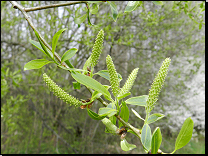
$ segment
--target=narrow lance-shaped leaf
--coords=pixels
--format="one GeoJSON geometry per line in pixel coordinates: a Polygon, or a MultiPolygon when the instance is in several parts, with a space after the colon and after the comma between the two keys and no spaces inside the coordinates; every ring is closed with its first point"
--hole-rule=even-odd
{"type": "MultiPolygon", "coordinates": [[[[128,122],[129,116],[129,110],[125,102],[122,102],[121,112],[120,113],[120,117],[126,122],[128,122]]],[[[121,127],[123,125],[119,120],[119,127],[121,127]]]]}
{"type": "Polygon", "coordinates": [[[141,137],[141,141],[143,145],[147,150],[148,152],[151,148],[151,142],[152,138],[151,134],[151,130],[148,124],[145,124],[142,129],[141,137]]]}
{"type": "MultiPolygon", "coordinates": [[[[34,30],[36,37],[37,37],[42,48],[45,52],[45,54],[47,54],[52,60],[53,58],[53,54],[42,42],[40,38],[38,33],[36,33],[38,32],[34,30]]],[[[54,61],[55,61],[55,60],[54,59],[54,61]]]]}
{"type": "Polygon", "coordinates": [[[113,19],[116,23],[116,21],[118,16],[118,12],[116,4],[112,1],[107,1],[110,5],[113,19]]]}
{"type": "Polygon", "coordinates": [[[87,110],[88,114],[92,119],[97,120],[101,120],[105,118],[105,116],[100,116],[96,113],[91,110],[87,107],[87,110]]]}
{"type": "Polygon", "coordinates": [[[25,63],[24,70],[38,69],[41,68],[45,65],[51,63],[53,63],[53,61],[51,61],[44,59],[35,59],[37,60],[33,60],[29,62],[26,64],[25,63]]]}
{"type": "Polygon", "coordinates": [[[143,95],[141,96],[133,97],[126,100],[125,102],[128,104],[142,106],[146,106],[146,102],[148,98],[148,95],[143,95]]]}
{"type": "MultiPolygon", "coordinates": [[[[102,70],[98,71],[98,72],[93,75],[96,75],[97,74],[106,79],[110,81],[110,76],[108,70],[102,70]]],[[[117,72],[119,83],[122,79],[122,76],[118,73],[117,72]]]]}
{"type": "Polygon", "coordinates": [[[141,1],[129,1],[125,9],[124,13],[134,11],[137,7],[140,3],[141,5],[141,1]]]}
{"type": "Polygon", "coordinates": [[[69,59],[74,56],[78,49],[74,48],[71,48],[71,49],[64,53],[64,54],[61,59],[61,63],[69,59]]]}
{"type": "Polygon", "coordinates": [[[42,47],[39,42],[35,41],[30,39],[30,43],[41,51],[45,54],[47,55],[43,49],[42,48],[42,47]]]}
{"type": "Polygon", "coordinates": [[[132,107],[131,109],[132,111],[136,116],[144,121],[144,120],[132,107]]]}
{"type": "Polygon", "coordinates": [[[110,94],[106,88],[97,81],[90,77],[79,73],[74,73],[72,72],[71,74],[74,79],[78,82],[86,86],[87,87],[91,88],[103,94],[104,95],[108,96],[106,97],[111,97],[110,94]]]}
{"type": "Polygon", "coordinates": [[[86,20],[87,16],[87,14],[85,14],[79,17],[76,17],[74,21],[76,24],[80,24],[84,22],[86,20]]]}
{"type": "Polygon", "coordinates": [[[162,137],[161,132],[159,127],[156,127],[156,128],[153,133],[151,145],[151,152],[152,154],[156,154],[160,146],[162,141],[162,137]]]}
{"type": "Polygon", "coordinates": [[[67,30],[67,28],[63,29],[62,29],[57,32],[53,37],[52,44],[52,50],[53,56],[54,58],[54,54],[58,40],[60,36],[63,31],[67,30]]]}
{"type": "Polygon", "coordinates": [[[105,108],[100,108],[98,113],[100,116],[104,116],[108,115],[108,117],[110,117],[114,115],[118,112],[116,109],[109,108],[107,107],[103,107],[105,108]]]}
{"type": "Polygon", "coordinates": [[[175,143],[175,151],[181,148],[187,144],[190,140],[191,139],[193,130],[194,124],[193,120],[189,117],[190,118],[187,118],[184,122],[182,127],[179,133],[175,143]]]}
{"type": "Polygon", "coordinates": [[[105,124],[108,129],[109,132],[115,134],[116,134],[116,130],[118,129],[109,119],[105,118],[100,121],[104,122],[102,123],[105,124]]]}
{"type": "Polygon", "coordinates": [[[154,113],[156,114],[153,114],[148,117],[147,124],[149,124],[161,119],[165,116],[165,115],[158,113],[154,113]]]}
{"type": "Polygon", "coordinates": [[[88,23],[91,27],[93,25],[90,20],[90,13],[89,15],[90,10],[88,9],[87,11],[88,23]]]}
{"type": "Polygon", "coordinates": [[[122,141],[121,139],[120,146],[121,144],[121,149],[124,151],[128,151],[133,149],[136,148],[136,145],[132,144],[130,144],[126,141],[125,137],[122,141]]]}

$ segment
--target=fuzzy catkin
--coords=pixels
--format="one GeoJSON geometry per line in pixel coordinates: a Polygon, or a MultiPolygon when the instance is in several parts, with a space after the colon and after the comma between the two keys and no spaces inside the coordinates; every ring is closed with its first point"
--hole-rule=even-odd
{"type": "Polygon", "coordinates": [[[53,80],[51,80],[49,76],[45,73],[43,75],[43,79],[48,87],[49,87],[49,90],[54,93],[55,97],[56,96],[68,104],[73,105],[76,107],[80,106],[81,104],[82,106],[82,102],[78,100],[74,97],[68,94],[57,85],[56,84],[53,80]]]}
{"type": "Polygon", "coordinates": [[[168,72],[169,67],[171,60],[170,58],[166,58],[163,62],[161,67],[160,68],[160,69],[151,86],[151,89],[149,91],[149,95],[147,101],[147,105],[146,109],[150,112],[153,108],[155,104],[155,103],[158,99],[157,98],[161,89],[163,85],[168,72]]]}
{"type": "Polygon", "coordinates": [[[106,58],[106,62],[108,70],[110,77],[110,82],[113,94],[115,97],[117,96],[120,89],[119,86],[119,82],[117,73],[111,57],[110,56],[109,54],[106,58]]]}
{"type": "Polygon", "coordinates": [[[98,34],[95,42],[93,48],[91,56],[91,67],[93,68],[98,62],[98,60],[102,51],[103,43],[104,35],[104,31],[101,29],[98,34]]]}
{"type": "Polygon", "coordinates": [[[120,92],[118,96],[119,98],[119,96],[123,96],[125,94],[129,92],[132,87],[137,76],[137,75],[139,68],[135,68],[128,77],[128,78],[125,83],[123,87],[122,87],[120,92]]]}

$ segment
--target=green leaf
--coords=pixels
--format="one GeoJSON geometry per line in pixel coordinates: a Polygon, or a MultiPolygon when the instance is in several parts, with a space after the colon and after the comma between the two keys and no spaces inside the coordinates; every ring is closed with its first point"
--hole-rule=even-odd
{"type": "MultiPolygon", "coordinates": [[[[125,102],[122,102],[122,108],[121,106],[120,116],[124,121],[128,122],[129,116],[129,110],[125,102]]],[[[124,125],[119,121],[119,128],[124,125]]]]}
{"type": "Polygon", "coordinates": [[[99,115],[102,116],[106,116],[106,114],[109,118],[110,117],[114,115],[118,112],[116,109],[109,108],[107,107],[102,107],[104,108],[100,108],[98,112],[99,115]]]}
{"type": "Polygon", "coordinates": [[[58,65],[58,67],[64,69],[64,70],[77,71],[86,71],[82,69],[71,68],[67,68],[61,65],[58,65]]]}
{"type": "Polygon", "coordinates": [[[116,109],[115,103],[111,103],[109,104],[108,104],[107,108],[116,109]]]}
{"type": "Polygon", "coordinates": [[[87,16],[87,14],[82,15],[84,16],[76,17],[74,21],[76,24],[80,24],[84,22],[86,20],[87,16]]]}
{"type": "Polygon", "coordinates": [[[112,1],[107,1],[110,5],[112,14],[113,20],[116,22],[118,15],[117,7],[115,3],[112,1]]]}
{"type": "Polygon", "coordinates": [[[124,151],[128,151],[133,149],[136,148],[136,145],[132,144],[130,144],[126,141],[125,137],[122,141],[121,139],[120,146],[121,144],[121,149],[124,151]]]}
{"type": "Polygon", "coordinates": [[[125,9],[124,13],[133,11],[134,10],[135,10],[140,3],[140,1],[129,1],[125,9]]]}
{"type": "Polygon", "coordinates": [[[148,117],[147,124],[153,123],[154,122],[158,120],[163,118],[165,115],[158,113],[154,113],[156,114],[153,114],[148,117]]]}
{"type": "Polygon", "coordinates": [[[52,44],[52,50],[53,56],[54,58],[54,54],[56,47],[56,45],[60,36],[63,31],[67,30],[67,28],[63,29],[62,29],[57,32],[53,37],[52,44]]]}
{"type": "Polygon", "coordinates": [[[31,40],[29,42],[34,46],[44,53],[46,55],[47,55],[43,49],[42,48],[39,42],[29,39],[31,40]]]}
{"type": "Polygon", "coordinates": [[[131,107],[132,112],[139,118],[145,121],[145,119],[144,119],[132,108],[131,107]]]}
{"type": "Polygon", "coordinates": [[[44,45],[40,39],[39,34],[34,30],[36,37],[37,37],[42,48],[45,52],[46,56],[47,54],[52,60],[53,58],[53,53],[44,45]]]}
{"type": "Polygon", "coordinates": [[[190,117],[185,120],[183,125],[176,140],[175,145],[175,151],[181,148],[187,144],[190,140],[191,139],[194,125],[193,119],[192,121],[191,117],[190,117]]]}
{"type": "Polygon", "coordinates": [[[88,8],[87,12],[88,22],[88,24],[92,26],[93,25],[90,20],[90,16],[89,12],[90,12],[88,8]]]}
{"type": "Polygon", "coordinates": [[[51,63],[53,63],[53,61],[49,61],[45,59],[35,59],[37,60],[33,60],[29,62],[26,64],[25,63],[24,70],[38,69],[41,68],[45,65],[51,63]]]}
{"type": "Polygon", "coordinates": [[[99,91],[94,91],[92,95],[91,100],[93,101],[98,98],[103,94],[98,92],[99,91]]]}
{"type": "Polygon", "coordinates": [[[118,97],[117,96],[118,100],[125,98],[127,96],[131,95],[131,93],[129,92],[127,93],[126,93],[121,96],[118,97]]]}
{"type": "Polygon", "coordinates": [[[151,148],[151,142],[152,138],[151,134],[151,130],[148,124],[145,124],[142,129],[141,137],[141,141],[143,145],[147,150],[148,152],[151,148]]]}
{"type": "Polygon", "coordinates": [[[73,65],[68,61],[70,60],[66,60],[65,62],[70,68],[74,68],[73,65]]]}
{"type": "Polygon", "coordinates": [[[81,87],[79,82],[73,82],[73,85],[74,89],[80,89],[81,87]]]}
{"type": "MultiPolygon", "coordinates": [[[[95,76],[97,74],[106,79],[109,81],[110,81],[110,76],[108,70],[102,70],[94,74],[95,76]]],[[[122,80],[122,76],[118,73],[116,74],[118,74],[118,78],[119,82],[122,80]]]]}
{"type": "Polygon", "coordinates": [[[89,10],[91,14],[96,14],[98,12],[99,6],[98,4],[93,4],[93,5],[89,10]]]}
{"type": "Polygon", "coordinates": [[[162,141],[162,137],[161,132],[159,127],[156,127],[156,128],[153,133],[151,145],[151,152],[152,154],[156,154],[160,146],[162,141]]]}
{"type": "Polygon", "coordinates": [[[64,53],[64,54],[61,59],[61,63],[69,59],[74,56],[78,49],[74,48],[71,48],[71,49],[64,53]]]}
{"type": "Polygon", "coordinates": [[[151,1],[156,5],[163,5],[163,1],[151,1]]]}
{"type": "Polygon", "coordinates": [[[103,94],[104,95],[105,95],[110,98],[111,98],[111,96],[107,89],[101,84],[97,81],[90,77],[79,73],[74,73],[72,72],[71,74],[74,79],[78,82],[86,86],[87,87],[91,88],[103,94]]]}
{"type": "Polygon", "coordinates": [[[128,104],[142,106],[146,106],[146,102],[148,98],[148,95],[143,95],[141,96],[133,97],[126,100],[125,102],[128,104]]]}
{"type": "Polygon", "coordinates": [[[117,119],[114,115],[110,117],[109,116],[109,120],[115,125],[116,125],[116,119],[117,119]]]}
{"type": "Polygon", "coordinates": [[[105,118],[100,121],[104,122],[102,123],[106,125],[106,127],[110,133],[116,134],[116,130],[118,129],[109,119],[105,118]]]}
{"type": "Polygon", "coordinates": [[[100,116],[96,113],[91,110],[87,107],[87,112],[90,117],[95,120],[101,120],[105,118],[105,116],[100,116]]]}

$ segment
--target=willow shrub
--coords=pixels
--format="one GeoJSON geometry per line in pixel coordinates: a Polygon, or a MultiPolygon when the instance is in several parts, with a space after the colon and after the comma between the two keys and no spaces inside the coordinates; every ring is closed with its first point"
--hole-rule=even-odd
{"type": "MultiPolygon", "coordinates": [[[[122,76],[116,72],[116,68],[110,55],[106,57],[107,70],[101,70],[94,74],[94,68],[97,64],[102,51],[104,35],[104,31],[100,30],[97,36],[91,55],[84,64],[83,69],[77,69],[70,63],[69,59],[77,53],[77,49],[73,48],[64,53],[60,63],[54,58],[54,54],[58,40],[62,32],[67,29],[60,30],[54,35],[52,43],[52,50],[50,50],[44,45],[36,31],[35,32],[39,42],[32,40],[29,41],[32,44],[49,57],[51,60],[42,59],[38,59],[30,61],[24,66],[24,70],[38,69],[49,63],[55,63],[59,67],[70,72],[71,76],[77,81],[73,84],[75,89],[79,89],[81,84],[85,86],[92,94],[91,98],[85,101],[76,98],[68,94],[64,91],[45,73],[43,75],[43,79],[51,91],[56,96],[68,104],[76,107],[87,108],[88,115],[95,120],[101,120],[106,127],[105,132],[120,136],[121,138],[120,144],[122,150],[127,151],[134,149],[136,145],[128,143],[126,139],[127,133],[132,133],[139,138],[146,153],[150,153],[154,154],[159,153],[164,153],[160,148],[159,150],[162,140],[162,135],[159,127],[156,127],[153,133],[149,125],[154,122],[163,118],[164,114],[157,113],[151,114],[152,109],[156,106],[157,99],[166,78],[171,60],[170,58],[166,58],[163,62],[155,78],[149,91],[149,95],[143,95],[135,97],[132,97],[124,101],[123,99],[131,94],[131,89],[137,76],[139,68],[135,68],[128,77],[123,87],[120,89],[120,81],[122,80],[122,76]],[[145,107],[146,115],[145,119],[140,116],[134,109],[130,109],[139,119],[144,121],[144,125],[138,129],[128,123],[129,117],[129,112],[128,105],[134,105],[142,107],[145,107]],[[97,114],[90,109],[94,100],[98,100],[105,106],[100,108],[97,114]],[[96,74],[106,79],[110,82],[110,86],[101,84],[92,77],[96,74]],[[110,88],[114,96],[112,99],[110,92],[109,93],[110,88]],[[118,128],[116,124],[116,120],[118,121],[118,128]],[[101,94],[105,99],[101,98],[101,94]]],[[[175,148],[172,153],[186,145],[191,140],[194,123],[190,117],[185,120],[185,121],[179,133],[175,143],[175,148]]]]}

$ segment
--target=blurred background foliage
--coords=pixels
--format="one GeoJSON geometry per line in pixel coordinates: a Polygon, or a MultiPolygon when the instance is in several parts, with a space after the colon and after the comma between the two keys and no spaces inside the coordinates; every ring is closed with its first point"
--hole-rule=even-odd
{"type": "MultiPolygon", "coordinates": [[[[126,79],[133,69],[139,67],[138,76],[131,91],[131,96],[147,95],[153,81],[164,59],[170,57],[171,63],[165,83],[153,112],[159,112],[167,116],[163,119],[150,125],[153,129],[157,126],[161,128],[163,140],[160,148],[166,152],[173,152],[176,138],[184,120],[190,116],[194,122],[194,132],[192,140],[183,148],[175,153],[205,153],[205,140],[204,136],[205,124],[205,75],[204,71],[205,65],[205,26],[199,23],[205,22],[203,13],[199,13],[199,9],[204,7],[205,2],[175,2],[167,1],[161,6],[145,1],[134,11],[130,13],[123,13],[127,4],[126,2],[115,2],[119,12],[117,21],[115,23],[111,16],[111,9],[107,3],[100,2],[98,14],[89,14],[93,26],[89,25],[87,20],[79,25],[74,23],[75,14],[81,14],[86,9],[84,4],[80,4],[31,12],[28,13],[35,25],[47,42],[51,44],[53,35],[60,29],[69,28],[60,36],[56,51],[61,57],[67,50],[77,47],[78,51],[70,62],[77,68],[82,68],[85,62],[91,53],[96,36],[101,28],[105,33],[103,50],[98,64],[95,68],[95,72],[106,69],[105,57],[110,53],[114,62],[118,73],[122,75],[123,79],[120,86],[124,84],[126,79]]],[[[83,85],[80,90],[73,90],[73,80],[69,73],[52,64],[46,65],[42,69],[25,71],[22,69],[26,63],[34,59],[46,58],[44,54],[29,43],[30,39],[38,41],[35,34],[20,11],[13,8],[9,2],[1,1],[1,149],[2,153],[144,153],[140,141],[133,134],[129,133],[126,138],[129,143],[136,144],[137,148],[128,152],[122,151],[119,144],[120,137],[104,133],[105,127],[100,121],[95,121],[89,117],[86,110],[76,109],[67,105],[51,93],[42,80],[42,75],[45,71],[57,84],[70,94],[80,99],[90,98],[90,94],[83,85]]],[[[18,3],[25,7],[32,7],[65,2],[53,1],[22,1],[18,3]]],[[[129,121],[133,126],[141,128],[142,122],[131,112],[129,121]]],[[[146,117],[143,108],[128,105],[129,109],[134,108],[142,117],[146,117]]],[[[102,105],[97,100],[93,105],[92,110],[96,112],[102,105]]],[[[106,80],[96,75],[95,79],[104,84],[110,85],[106,80]]]]}

